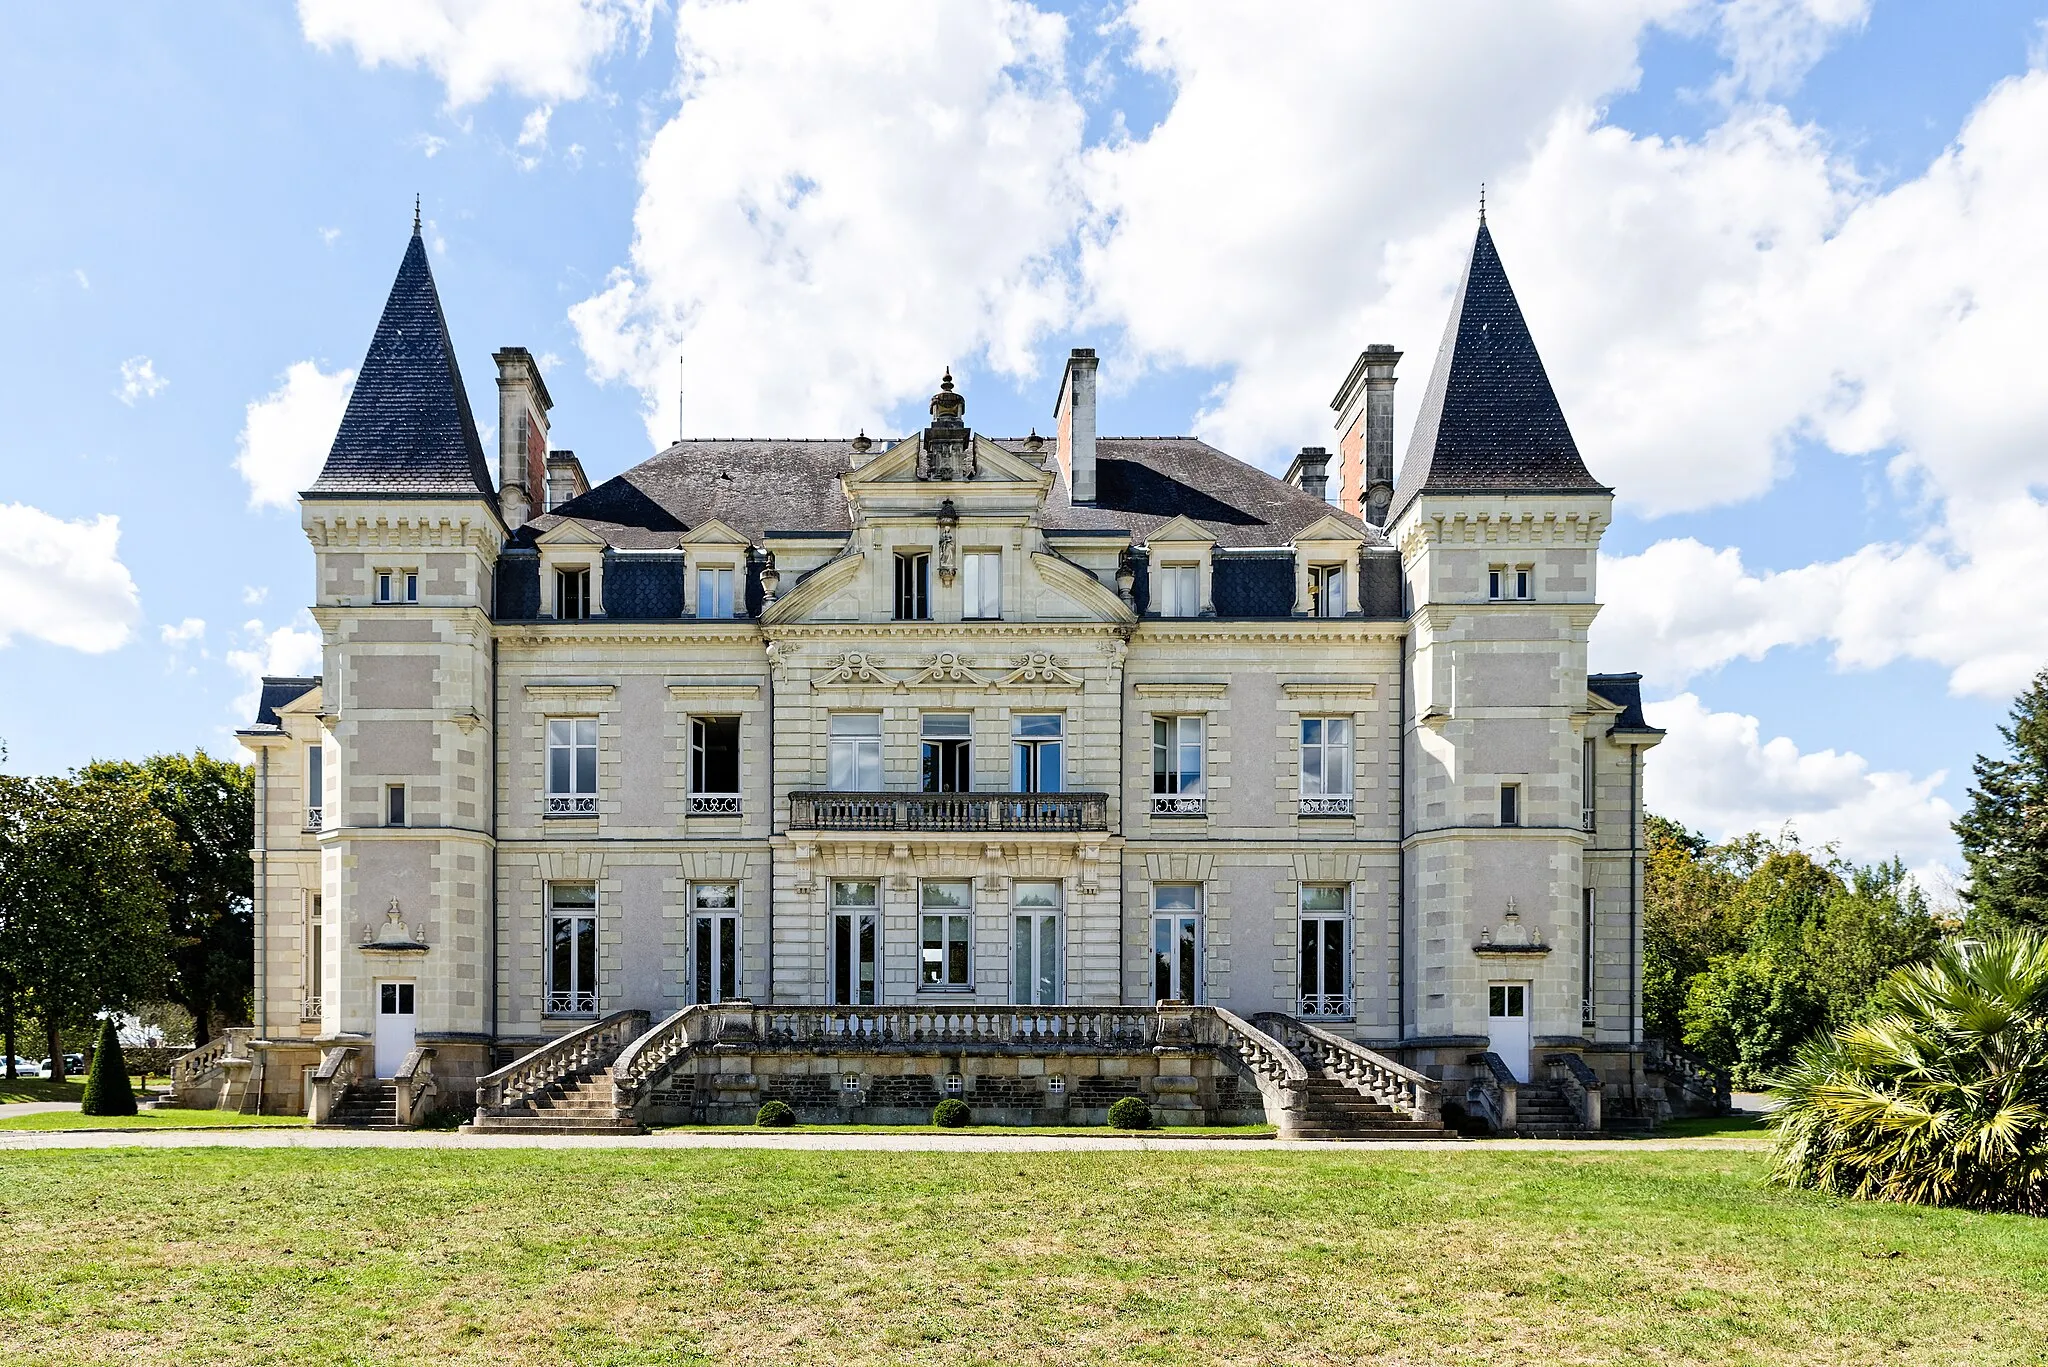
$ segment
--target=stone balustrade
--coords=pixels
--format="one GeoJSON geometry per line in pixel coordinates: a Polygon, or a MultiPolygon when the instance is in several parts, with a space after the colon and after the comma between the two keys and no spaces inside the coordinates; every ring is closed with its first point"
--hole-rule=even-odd
{"type": "Polygon", "coordinates": [[[391,1080],[394,1093],[397,1124],[411,1128],[423,1124],[432,1111],[440,1091],[439,1084],[433,1073],[435,1050],[427,1046],[415,1046],[408,1054],[391,1080]]]}
{"type": "Polygon", "coordinates": [[[1574,1108],[1583,1127],[1589,1130],[1602,1129],[1602,1081],[1581,1056],[1573,1054],[1554,1054],[1546,1057],[1545,1062],[1551,1080],[1574,1108]]]}
{"type": "Polygon", "coordinates": [[[334,1113],[348,1089],[360,1080],[361,1049],[353,1045],[339,1045],[324,1050],[319,1064],[310,1076],[310,1094],[308,1100],[308,1123],[316,1126],[326,1123],[334,1113]]]}
{"type": "Polygon", "coordinates": [[[1434,1125],[1442,1123],[1439,1083],[1395,1061],[1305,1021],[1274,1013],[1260,1013],[1253,1018],[1254,1025],[1278,1040],[1290,1051],[1313,1064],[1326,1076],[1362,1096],[1401,1111],[1419,1123],[1434,1125]]]}
{"type": "Polygon", "coordinates": [[[598,1071],[612,1062],[630,1043],[649,1029],[650,1013],[641,1009],[615,1012],[555,1040],[478,1080],[475,1102],[479,1118],[502,1113],[579,1074],[598,1071]]]}
{"type": "Polygon", "coordinates": [[[1494,1052],[1468,1055],[1467,1062],[1475,1069],[1467,1099],[1478,1107],[1496,1130],[1513,1130],[1517,1123],[1518,1081],[1505,1061],[1494,1052]]]}
{"type": "Polygon", "coordinates": [[[1707,1065],[1667,1041],[1657,1038],[1645,1039],[1644,1069],[1660,1074],[1683,1092],[1690,1101],[1708,1107],[1713,1114],[1727,1115],[1732,1105],[1731,1081],[1728,1075],[1707,1065]]]}
{"type": "Polygon", "coordinates": [[[1108,794],[1100,792],[1023,793],[905,793],[798,790],[790,794],[792,828],[800,830],[962,833],[1003,832],[1099,832],[1108,830],[1108,794]]]}

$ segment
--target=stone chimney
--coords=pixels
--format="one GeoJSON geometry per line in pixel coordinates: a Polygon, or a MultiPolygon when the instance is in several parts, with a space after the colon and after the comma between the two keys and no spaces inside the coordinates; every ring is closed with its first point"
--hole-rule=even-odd
{"type": "Polygon", "coordinates": [[[1055,408],[1056,461],[1068,484],[1073,502],[1092,503],[1096,500],[1096,378],[1098,361],[1093,347],[1072,349],[1062,380],[1055,408]]]}
{"type": "Polygon", "coordinates": [[[1338,506],[1375,526],[1384,525],[1392,499],[1395,476],[1393,447],[1394,371],[1402,353],[1387,344],[1372,344],[1362,351],[1330,406],[1338,414],[1340,481],[1338,506]]]}
{"type": "Polygon", "coordinates": [[[551,511],[565,503],[588,492],[590,485],[579,460],[573,451],[564,449],[549,452],[546,457],[547,490],[544,511],[551,511]]]}
{"type": "Polygon", "coordinates": [[[499,491],[501,514],[508,528],[515,530],[546,507],[548,413],[553,406],[536,361],[525,348],[508,347],[493,354],[498,367],[499,411],[499,491]]]}
{"type": "Polygon", "coordinates": [[[1293,460],[1285,476],[1285,481],[1319,501],[1327,501],[1327,465],[1330,458],[1327,449],[1320,447],[1304,447],[1293,460]]]}

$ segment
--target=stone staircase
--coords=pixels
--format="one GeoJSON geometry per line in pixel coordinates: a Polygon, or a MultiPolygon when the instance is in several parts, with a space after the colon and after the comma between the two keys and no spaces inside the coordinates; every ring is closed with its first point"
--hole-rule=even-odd
{"type": "Polygon", "coordinates": [[[518,1103],[476,1118],[464,1127],[470,1131],[488,1133],[563,1134],[638,1134],[646,1131],[630,1114],[622,1114],[615,1101],[612,1070],[607,1067],[596,1070],[580,1070],[563,1075],[518,1103]]]}
{"type": "Polygon", "coordinates": [[[368,1079],[347,1087],[327,1120],[321,1122],[316,1128],[336,1128],[382,1130],[399,1130],[405,1128],[398,1123],[396,1090],[388,1080],[368,1079]]]}
{"type": "Polygon", "coordinates": [[[1321,1069],[1311,1064],[1309,1081],[1304,1092],[1304,1117],[1295,1137],[1299,1139],[1355,1142],[1433,1140],[1456,1140],[1461,1136],[1437,1123],[1420,1121],[1405,1112],[1370,1098],[1325,1075],[1321,1069]]]}
{"type": "Polygon", "coordinates": [[[1518,1085],[1514,1128],[1500,1132],[1506,1137],[1554,1139],[1602,1138],[1602,1131],[1586,1128],[1577,1110],[1558,1085],[1551,1082],[1536,1080],[1518,1085]]]}

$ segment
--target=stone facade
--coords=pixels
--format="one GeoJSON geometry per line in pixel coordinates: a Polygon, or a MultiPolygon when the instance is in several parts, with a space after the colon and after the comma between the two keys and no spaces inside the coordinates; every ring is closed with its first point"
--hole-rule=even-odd
{"type": "MultiPolygon", "coordinates": [[[[1588,679],[1585,648],[1611,495],[1599,487],[1445,488],[1446,455],[1415,490],[1372,468],[1346,469],[1349,509],[1322,503],[1321,453],[1307,452],[1284,483],[1191,440],[1097,438],[1094,353],[1077,351],[1061,384],[1052,442],[975,434],[948,376],[924,431],[888,442],[688,443],[587,492],[574,457],[545,452],[547,391],[528,352],[500,351],[499,488],[493,489],[452,361],[386,342],[393,316],[426,316],[432,282],[416,237],[358,387],[411,393],[440,428],[397,438],[351,408],[326,471],[303,503],[324,652],[319,679],[268,681],[263,715],[242,735],[259,762],[257,1057],[265,1108],[300,1110],[323,1050],[353,1043],[390,1075],[399,1046],[430,1047],[445,1095],[528,1049],[623,1008],[662,1018],[709,995],[769,1005],[1140,1005],[1162,997],[1297,1015],[1454,1084],[1501,1038],[1500,986],[1524,991],[1517,1062],[1567,1049],[1623,1090],[1640,1080],[1641,752],[1653,743],[1629,675],[1588,679]]],[[[749,1055],[750,1084],[722,1100],[716,1069],[666,1078],[645,1101],[653,1118],[737,1119],[741,1092],[820,1116],[922,1119],[947,1086],[941,1063],[795,1051],[749,1055]]],[[[1258,1095],[1213,1060],[1183,1085],[1144,1059],[991,1057],[962,1068],[961,1092],[987,1119],[1091,1119],[1119,1095],[1196,1096],[1203,1115],[1257,1111],[1258,1095]]],[[[1373,354],[1374,402],[1339,393],[1340,422],[1387,427],[1395,352],[1373,354]]],[[[1347,461],[1387,446],[1346,433],[1347,461]]]]}

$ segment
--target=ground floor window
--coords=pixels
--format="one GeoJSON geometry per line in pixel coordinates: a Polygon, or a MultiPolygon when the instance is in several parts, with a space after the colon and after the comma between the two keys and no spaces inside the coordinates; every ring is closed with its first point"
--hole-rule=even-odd
{"type": "Polygon", "coordinates": [[[736,883],[692,884],[692,1001],[704,1005],[740,998],[740,947],[739,890],[736,883]]]}
{"type": "Polygon", "coordinates": [[[1350,919],[1346,884],[1303,884],[1300,890],[1299,954],[1299,1014],[1305,1018],[1349,1019],[1353,1013],[1349,977],[1350,919]]]}
{"type": "Polygon", "coordinates": [[[595,885],[588,883],[549,884],[548,947],[546,997],[547,1015],[594,1015],[597,1011],[595,885]]]}
{"type": "Polygon", "coordinates": [[[831,1005],[875,1005],[878,1001],[879,904],[877,882],[866,880],[832,880],[831,887],[829,988],[831,1005]]]}
{"type": "Polygon", "coordinates": [[[1013,1002],[1019,1005],[1056,1005],[1062,1002],[1060,971],[1060,885],[1055,882],[1017,882],[1013,887],[1013,1002]]]}
{"type": "Polygon", "coordinates": [[[970,939],[974,890],[970,881],[926,880],[920,886],[920,988],[929,990],[968,989],[972,988],[970,939]]]}
{"type": "Polygon", "coordinates": [[[1170,1000],[1193,1004],[1201,999],[1200,946],[1200,887],[1196,884],[1157,884],[1153,891],[1154,1000],[1170,1000]]]}

